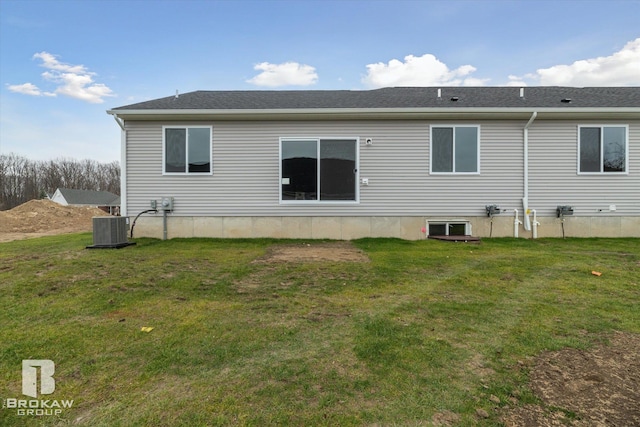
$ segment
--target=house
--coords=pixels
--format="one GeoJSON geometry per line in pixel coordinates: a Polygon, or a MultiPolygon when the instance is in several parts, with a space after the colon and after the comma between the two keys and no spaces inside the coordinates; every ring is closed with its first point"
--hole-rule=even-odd
{"type": "Polygon", "coordinates": [[[262,237],[351,239],[365,237],[395,237],[414,240],[436,235],[513,236],[640,236],[640,87],[575,88],[571,87],[401,87],[359,91],[197,91],[115,108],[108,111],[122,128],[122,215],[135,216],[157,204],[159,210],[139,217],[136,235],[178,237],[262,237]]]}
{"type": "Polygon", "coordinates": [[[53,195],[49,198],[53,201],[62,205],[82,206],[89,207],[96,207],[114,215],[119,213],[120,203],[120,196],[107,191],[82,190],[62,188],[57,188],[53,195]]]}

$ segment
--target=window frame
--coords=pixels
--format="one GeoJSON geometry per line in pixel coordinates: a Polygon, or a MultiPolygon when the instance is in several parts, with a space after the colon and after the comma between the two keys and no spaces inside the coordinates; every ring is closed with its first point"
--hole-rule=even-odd
{"type": "Polygon", "coordinates": [[[629,175],[629,124],[583,124],[577,126],[577,175],[596,175],[600,176],[605,175],[629,175]],[[625,131],[625,138],[624,142],[625,146],[625,152],[624,171],[604,171],[604,128],[623,128],[625,131]],[[600,128],[600,157],[599,161],[600,171],[581,171],[581,132],[582,128],[600,128]]]}
{"type": "Polygon", "coordinates": [[[296,136],[279,137],[278,169],[279,169],[278,189],[279,205],[322,205],[324,206],[333,204],[340,205],[354,205],[360,203],[360,180],[359,176],[360,137],[348,136],[332,136],[328,137],[322,136],[303,136],[297,137],[296,136]],[[320,200],[321,170],[321,140],[348,140],[353,141],[355,148],[355,169],[354,184],[355,200],[320,200]],[[283,184],[283,170],[282,166],[283,142],[297,142],[314,141],[316,144],[317,178],[317,190],[318,198],[314,200],[284,200],[282,188],[283,184]]]}
{"type": "Polygon", "coordinates": [[[481,161],[480,157],[481,153],[481,126],[478,124],[431,124],[429,131],[429,175],[481,175],[481,161]],[[477,132],[476,143],[476,170],[468,172],[460,172],[456,171],[456,128],[475,128],[477,132]],[[453,133],[452,166],[452,171],[434,171],[433,168],[434,161],[433,150],[433,130],[439,128],[445,128],[452,129],[453,133]]]}
{"type": "Polygon", "coordinates": [[[213,125],[189,125],[178,124],[174,125],[162,125],[162,174],[170,176],[209,176],[213,175],[213,125]],[[189,172],[189,129],[209,129],[209,172],[189,172]],[[166,132],[167,129],[185,129],[185,172],[172,172],[166,170],[167,163],[166,132]]]}

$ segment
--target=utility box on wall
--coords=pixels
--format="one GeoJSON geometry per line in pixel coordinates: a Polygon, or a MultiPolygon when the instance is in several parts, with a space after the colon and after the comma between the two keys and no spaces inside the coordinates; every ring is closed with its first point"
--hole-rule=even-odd
{"type": "Polygon", "coordinates": [[[105,216],[103,217],[93,217],[93,246],[89,246],[86,248],[118,248],[134,244],[128,241],[129,219],[128,217],[113,216],[105,216]]]}
{"type": "Polygon", "coordinates": [[[561,206],[557,206],[556,212],[557,218],[561,218],[565,216],[569,216],[574,214],[574,210],[573,207],[567,205],[563,205],[561,206]]]}

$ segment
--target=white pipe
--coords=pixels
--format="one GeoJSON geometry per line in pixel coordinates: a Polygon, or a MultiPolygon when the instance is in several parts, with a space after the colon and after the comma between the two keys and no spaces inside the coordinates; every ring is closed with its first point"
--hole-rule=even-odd
{"type": "Polygon", "coordinates": [[[535,209],[532,210],[533,214],[533,218],[532,227],[533,225],[532,232],[532,237],[533,239],[537,239],[538,236],[537,229],[540,224],[537,220],[537,214],[535,209]]]}
{"type": "Polygon", "coordinates": [[[514,209],[515,214],[514,221],[514,237],[517,238],[519,237],[519,225],[523,222],[519,220],[518,213],[518,209],[514,209]]]}
{"type": "Polygon", "coordinates": [[[120,216],[128,216],[127,191],[127,159],[126,155],[127,149],[126,145],[127,143],[127,131],[123,128],[121,132],[121,142],[120,181],[120,196],[121,201],[120,210],[120,216]]]}
{"type": "Polygon", "coordinates": [[[122,130],[124,131],[125,129],[123,121],[115,114],[113,114],[113,117],[114,119],[122,130]]]}
{"type": "Polygon", "coordinates": [[[126,145],[127,135],[124,120],[117,116],[117,112],[108,109],[107,114],[112,115],[117,124],[121,129],[121,156],[120,167],[121,171],[120,188],[121,197],[120,214],[122,216],[127,216],[127,180],[126,171],[127,167],[126,160],[126,145]]]}
{"type": "Polygon", "coordinates": [[[531,118],[529,120],[525,126],[525,129],[528,129],[536,118],[538,113],[536,112],[538,111],[533,111],[531,118]]]}
{"type": "Polygon", "coordinates": [[[529,218],[528,199],[529,191],[529,158],[528,154],[529,136],[528,132],[529,128],[537,117],[537,111],[534,111],[531,117],[527,123],[524,128],[524,133],[523,138],[524,142],[523,153],[524,158],[523,173],[523,195],[522,199],[524,214],[525,222],[524,226],[525,230],[529,231],[531,230],[531,226],[529,218]]]}

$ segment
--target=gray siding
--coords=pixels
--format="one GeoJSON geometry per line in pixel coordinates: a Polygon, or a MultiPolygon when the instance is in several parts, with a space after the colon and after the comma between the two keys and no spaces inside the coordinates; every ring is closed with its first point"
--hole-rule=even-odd
{"type": "MultiPolygon", "coordinates": [[[[447,123],[446,121],[379,121],[295,122],[267,121],[180,122],[175,124],[213,125],[213,175],[193,176],[162,176],[162,126],[162,122],[127,122],[127,188],[128,216],[149,208],[149,200],[167,196],[175,197],[175,216],[448,216],[483,216],[485,204],[497,203],[503,208],[520,208],[523,191],[523,128],[526,121],[447,122],[451,124],[475,124],[481,127],[480,175],[429,175],[429,125],[447,123]],[[369,186],[360,186],[360,201],[356,204],[283,205],[279,203],[279,137],[359,137],[359,178],[369,178],[369,186]],[[373,138],[373,146],[365,145],[365,138],[373,138]]],[[[557,122],[535,122],[530,131],[530,207],[545,215],[552,215],[557,204],[574,204],[578,214],[587,209],[595,210],[605,198],[614,195],[606,204],[616,204],[620,215],[640,215],[637,192],[640,187],[640,123],[630,124],[629,175],[618,177],[576,176],[577,123],[557,122]]]]}
{"type": "Polygon", "coordinates": [[[545,216],[555,215],[556,205],[572,205],[576,216],[640,216],[640,122],[587,121],[573,122],[560,121],[552,122],[535,122],[530,130],[529,146],[530,170],[530,191],[529,204],[532,209],[545,216]],[[578,126],[588,124],[599,125],[618,124],[629,125],[629,145],[628,174],[622,175],[610,174],[588,175],[579,175],[577,162],[578,150],[578,126]],[[610,212],[609,205],[616,205],[616,211],[610,212]]]}

